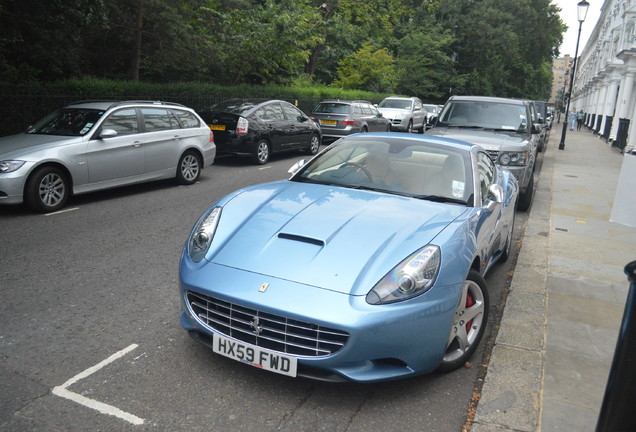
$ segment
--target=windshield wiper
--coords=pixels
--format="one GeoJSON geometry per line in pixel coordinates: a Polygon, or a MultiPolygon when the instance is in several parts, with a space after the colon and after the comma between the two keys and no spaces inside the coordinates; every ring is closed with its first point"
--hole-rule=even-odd
{"type": "Polygon", "coordinates": [[[454,203],[458,204],[467,205],[467,201],[455,198],[445,196],[437,195],[410,195],[414,198],[426,200],[443,203],[454,203]]]}

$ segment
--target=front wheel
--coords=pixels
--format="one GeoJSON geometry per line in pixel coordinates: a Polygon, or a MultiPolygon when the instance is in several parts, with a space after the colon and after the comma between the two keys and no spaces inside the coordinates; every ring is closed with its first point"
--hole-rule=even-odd
{"type": "Polygon", "coordinates": [[[521,194],[519,199],[517,208],[522,211],[527,211],[530,207],[533,198],[534,188],[534,179],[532,173],[527,187],[525,193],[521,194]]]}
{"type": "Polygon", "coordinates": [[[177,173],[176,177],[179,184],[188,185],[194,184],[200,178],[202,164],[198,155],[192,151],[186,151],[181,157],[178,164],[177,173]]]}
{"type": "Polygon", "coordinates": [[[462,287],[460,299],[456,308],[448,340],[446,351],[438,369],[443,372],[449,372],[455,370],[464,365],[474,353],[484,333],[487,322],[489,306],[489,294],[484,278],[476,271],[471,269],[462,287]]]}
{"type": "Polygon", "coordinates": [[[37,169],[29,178],[25,186],[25,193],[24,197],[26,205],[34,211],[45,213],[59,210],[64,206],[68,198],[69,192],[69,183],[64,172],[59,168],[52,166],[47,166],[37,169]]]}

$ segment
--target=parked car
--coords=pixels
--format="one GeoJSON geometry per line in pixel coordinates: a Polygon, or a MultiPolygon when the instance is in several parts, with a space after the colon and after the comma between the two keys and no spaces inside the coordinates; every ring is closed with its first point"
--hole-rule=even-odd
{"type": "Polygon", "coordinates": [[[229,154],[243,156],[251,156],[254,162],[261,165],[268,162],[271,154],[293,150],[303,150],[312,155],[317,153],[321,144],[322,138],[319,126],[297,107],[288,102],[280,100],[254,99],[231,99],[217,103],[208,109],[198,112],[215,134],[215,140],[219,154],[229,154]]]}
{"type": "Polygon", "coordinates": [[[432,127],[437,119],[442,108],[438,105],[430,104],[424,104],[424,109],[425,109],[427,113],[426,118],[426,126],[428,127],[432,127]]]}
{"type": "Polygon", "coordinates": [[[365,382],[395,379],[438,370],[450,371],[463,366],[477,348],[488,321],[489,295],[484,276],[498,260],[506,259],[511,250],[518,186],[512,173],[495,165],[483,148],[465,142],[412,134],[370,133],[342,138],[308,162],[300,161],[291,168],[291,179],[241,189],[219,200],[206,210],[192,229],[180,261],[180,323],[194,339],[211,347],[216,353],[271,372],[327,380],[349,380],[365,382]]]}
{"type": "Polygon", "coordinates": [[[420,99],[415,97],[405,98],[407,97],[387,97],[378,106],[378,110],[384,117],[390,121],[392,131],[398,131],[410,133],[415,129],[422,133],[426,125],[426,112],[420,99]]]}
{"type": "Polygon", "coordinates": [[[551,118],[548,110],[547,103],[543,101],[532,101],[533,108],[536,114],[535,122],[540,124],[540,129],[538,147],[539,152],[543,151],[547,143],[549,137],[550,125],[551,118]]]}
{"type": "Polygon", "coordinates": [[[63,207],[71,195],[147,181],[175,177],[181,184],[193,184],[198,180],[202,169],[214,163],[216,151],[213,134],[201,119],[193,110],[182,105],[163,102],[124,101],[76,102],[50,114],[20,134],[0,138],[0,204],[15,204],[24,203],[37,212],[53,212],[63,207]]]}
{"type": "Polygon", "coordinates": [[[356,133],[389,131],[391,126],[390,121],[383,116],[370,102],[359,100],[354,101],[338,100],[324,100],[317,105],[312,112],[311,116],[320,126],[324,138],[335,139],[356,133]]]}
{"type": "Polygon", "coordinates": [[[445,105],[435,126],[426,132],[429,135],[458,139],[481,145],[488,153],[494,162],[512,172],[519,181],[520,195],[518,206],[519,210],[526,210],[530,207],[534,190],[533,174],[535,163],[540,129],[540,125],[532,123],[531,103],[523,100],[477,96],[452,96],[445,105]]]}

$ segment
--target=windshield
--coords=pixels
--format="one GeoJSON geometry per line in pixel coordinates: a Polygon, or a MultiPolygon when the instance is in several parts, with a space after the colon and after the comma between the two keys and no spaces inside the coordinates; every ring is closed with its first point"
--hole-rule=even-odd
{"type": "Polygon", "coordinates": [[[58,135],[65,136],[82,136],[89,132],[95,124],[105,112],[104,110],[88,109],[77,109],[65,108],[50,114],[28,129],[26,133],[33,134],[58,135]]]}
{"type": "Polygon", "coordinates": [[[380,137],[353,137],[340,139],[302,170],[292,177],[291,181],[302,181],[378,191],[436,201],[458,203],[466,205],[472,198],[473,185],[469,150],[408,139],[380,137]]]}
{"type": "Polygon", "coordinates": [[[384,108],[401,109],[410,110],[412,104],[410,100],[390,99],[384,99],[378,106],[378,108],[384,108]]]}
{"type": "Polygon", "coordinates": [[[439,119],[437,126],[442,127],[464,127],[490,129],[499,131],[528,132],[528,122],[525,106],[498,102],[468,101],[450,101],[445,107],[439,119]]]}
{"type": "Polygon", "coordinates": [[[217,112],[221,112],[240,115],[258,105],[266,101],[266,99],[256,99],[252,100],[246,99],[230,99],[215,104],[210,107],[208,111],[217,112]]]}

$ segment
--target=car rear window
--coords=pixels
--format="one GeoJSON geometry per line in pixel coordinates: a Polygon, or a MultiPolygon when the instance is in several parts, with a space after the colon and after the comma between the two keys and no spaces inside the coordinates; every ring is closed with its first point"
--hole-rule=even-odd
{"type": "Polygon", "coordinates": [[[350,105],[346,104],[338,103],[320,103],[314,110],[314,112],[319,113],[345,114],[348,114],[349,112],[350,105]]]}
{"type": "Polygon", "coordinates": [[[195,128],[200,126],[200,121],[193,113],[186,111],[177,110],[173,110],[174,113],[179,120],[183,128],[195,128]]]}

